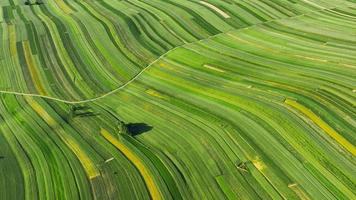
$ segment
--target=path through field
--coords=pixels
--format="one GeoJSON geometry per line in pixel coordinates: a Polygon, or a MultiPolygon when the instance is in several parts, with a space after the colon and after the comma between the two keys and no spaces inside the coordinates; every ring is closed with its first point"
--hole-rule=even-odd
{"type": "Polygon", "coordinates": [[[128,0],[124,1],[108,0],[44,0],[38,5],[35,0],[27,6],[24,0],[0,0],[0,199],[188,199],[338,199],[356,199],[355,137],[356,129],[356,2],[352,0],[277,0],[273,1],[255,0],[128,0]]]}

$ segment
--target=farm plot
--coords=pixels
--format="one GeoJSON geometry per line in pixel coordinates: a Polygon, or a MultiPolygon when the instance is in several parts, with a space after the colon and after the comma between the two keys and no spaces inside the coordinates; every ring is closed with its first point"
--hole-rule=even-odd
{"type": "MultiPolygon", "coordinates": [[[[2,151],[3,160],[1,165],[2,169],[1,190],[1,199],[107,199],[111,198],[128,199],[149,199],[149,194],[144,182],[138,170],[135,166],[138,161],[126,156],[126,152],[136,151],[126,146],[124,150],[115,148],[112,141],[100,136],[100,130],[112,131],[117,122],[110,114],[100,113],[100,118],[96,117],[97,113],[92,109],[85,106],[78,106],[59,105],[52,102],[48,103],[36,100],[31,97],[19,98],[8,96],[3,99],[0,110],[2,115],[1,132],[10,147],[0,147],[12,150],[2,151]],[[112,124],[107,126],[104,124],[112,124]]],[[[160,183],[156,179],[155,185],[160,183]]]]}
{"type": "Polygon", "coordinates": [[[72,101],[97,97],[126,83],[161,55],[178,46],[206,38],[227,31],[282,18],[287,18],[335,6],[345,6],[352,3],[335,0],[335,4],[325,3],[318,4],[307,1],[301,1],[297,3],[281,0],[270,2],[258,1],[254,2],[242,1],[214,1],[210,3],[203,1],[121,1],[105,0],[101,1],[93,0],[86,1],[78,0],[67,1],[63,0],[42,0],[43,4],[24,5],[24,0],[1,0],[0,4],[2,16],[0,30],[1,41],[0,46],[0,52],[1,73],[3,77],[0,82],[0,90],[43,95],[72,101]]]}
{"type": "Polygon", "coordinates": [[[176,49],[153,65],[139,78],[125,89],[110,97],[106,97],[94,102],[115,110],[124,121],[144,121],[154,127],[150,133],[137,136],[139,140],[164,152],[181,172],[191,191],[194,199],[221,199],[225,197],[247,199],[285,198],[290,199],[355,199],[355,158],[355,95],[353,91],[355,84],[355,51],[345,47],[355,47],[355,30],[346,18],[334,16],[334,29],[327,31],[330,27],[329,15],[332,10],[315,13],[290,20],[281,20],[254,27],[232,32],[176,49]]]}
{"type": "Polygon", "coordinates": [[[1,68],[7,76],[0,83],[5,86],[0,97],[0,199],[356,199],[355,153],[356,109],[356,60],[356,4],[351,1],[287,1],[281,0],[273,1],[172,1],[120,1],[98,0],[48,1],[38,6],[26,7],[19,1],[0,0],[3,7],[2,38],[3,54],[1,68]],[[31,35],[21,26],[28,26],[25,20],[43,25],[34,25],[32,37],[42,36],[49,44],[47,52],[39,50],[38,45],[44,44],[34,39],[23,39],[31,35]],[[81,78],[71,80],[65,73],[72,73],[81,78]],[[49,61],[52,65],[42,65],[40,59],[49,61]],[[61,30],[66,30],[64,38],[61,30]]]}

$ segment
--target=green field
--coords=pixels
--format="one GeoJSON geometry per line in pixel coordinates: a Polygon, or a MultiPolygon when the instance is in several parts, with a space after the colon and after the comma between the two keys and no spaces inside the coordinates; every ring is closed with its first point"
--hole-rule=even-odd
{"type": "Polygon", "coordinates": [[[41,0],[39,4],[34,0],[0,0],[0,200],[33,200],[120,199],[185,200],[285,199],[328,200],[356,200],[356,0],[41,0]]]}

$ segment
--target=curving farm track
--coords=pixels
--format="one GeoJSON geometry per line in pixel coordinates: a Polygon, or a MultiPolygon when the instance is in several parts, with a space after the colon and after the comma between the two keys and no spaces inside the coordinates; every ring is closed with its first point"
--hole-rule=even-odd
{"type": "Polygon", "coordinates": [[[211,0],[206,1],[186,0],[43,0],[43,4],[25,5],[24,0],[0,0],[0,199],[200,199],[356,199],[356,136],[356,1],[350,0],[211,0]],[[130,134],[119,134],[121,121],[128,123],[130,134]]]}

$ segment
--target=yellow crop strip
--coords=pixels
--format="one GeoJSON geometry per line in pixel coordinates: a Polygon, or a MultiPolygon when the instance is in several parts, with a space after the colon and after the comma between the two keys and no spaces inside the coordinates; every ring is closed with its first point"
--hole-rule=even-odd
{"type": "Polygon", "coordinates": [[[218,72],[224,73],[225,71],[219,68],[206,64],[204,65],[202,66],[204,67],[218,72]]]}
{"type": "Polygon", "coordinates": [[[100,174],[94,164],[88,156],[88,155],[83,152],[80,147],[75,141],[72,137],[68,137],[68,135],[63,135],[65,132],[55,120],[48,113],[41,105],[30,97],[26,96],[27,97],[24,97],[29,104],[32,108],[49,126],[53,127],[61,138],[66,144],[74,153],[77,157],[85,170],[87,174],[90,179],[94,178],[100,174]]]}
{"type": "Polygon", "coordinates": [[[62,0],[55,0],[55,2],[58,6],[64,13],[69,14],[73,13],[73,12],[69,6],[62,0]]]}
{"type": "Polygon", "coordinates": [[[71,138],[66,137],[65,142],[71,149],[75,154],[84,168],[90,180],[100,175],[97,169],[91,160],[88,156],[88,155],[83,152],[78,144],[71,138]]]}
{"type": "Polygon", "coordinates": [[[52,127],[55,127],[57,124],[55,120],[42,108],[40,104],[39,104],[30,97],[28,96],[26,96],[24,97],[29,104],[32,108],[46,123],[52,127]]]}
{"type": "Polygon", "coordinates": [[[159,92],[153,89],[149,89],[145,91],[147,92],[146,93],[154,97],[161,98],[161,99],[165,99],[167,97],[164,96],[159,92]]]}
{"type": "Polygon", "coordinates": [[[28,40],[24,41],[23,42],[24,53],[26,61],[26,62],[30,72],[30,75],[33,81],[38,92],[42,95],[46,95],[45,89],[43,87],[41,81],[39,77],[39,74],[36,68],[36,66],[33,60],[33,58],[31,52],[30,45],[28,40]]]}
{"type": "Polygon", "coordinates": [[[15,56],[17,54],[16,41],[16,33],[15,26],[13,25],[8,25],[9,43],[10,54],[11,56],[15,56]]]}
{"type": "Polygon", "coordinates": [[[135,166],[139,171],[145,182],[150,194],[152,199],[155,200],[161,200],[162,198],[160,192],[155,183],[150,173],[146,168],[146,167],[139,158],[138,156],[131,152],[129,148],[128,148],[106,130],[105,129],[101,129],[101,135],[112,144],[122,152],[135,166]]]}
{"type": "Polygon", "coordinates": [[[291,106],[301,112],[310,119],[323,130],[331,137],[335,140],[347,150],[353,154],[351,155],[356,155],[356,150],[355,146],[348,141],[338,133],[331,127],[319,117],[309,109],[295,101],[294,100],[286,99],[285,102],[287,105],[291,106]]]}

